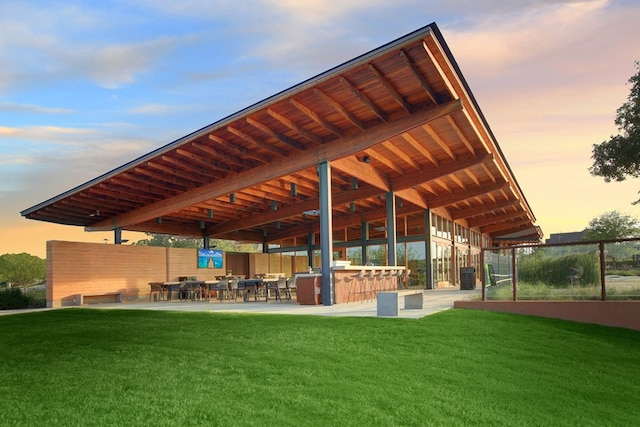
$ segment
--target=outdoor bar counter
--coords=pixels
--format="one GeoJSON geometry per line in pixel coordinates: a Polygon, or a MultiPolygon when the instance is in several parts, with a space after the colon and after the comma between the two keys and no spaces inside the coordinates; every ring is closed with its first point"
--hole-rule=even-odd
{"type": "MultiPolygon", "coordinates": [[[[393,266],[352,266],[346,263],[335,263],[332,267],[332,276],[335,291],[334,302],[337,304],[362,301],[375,299],[377,292],[397,290],[400,281],[405,268],[393,266]]],[[[322,305],[322,292],[321,288],[322,274],[315,273],[295,273],[297,301],[300,304],[322,305]]]]}

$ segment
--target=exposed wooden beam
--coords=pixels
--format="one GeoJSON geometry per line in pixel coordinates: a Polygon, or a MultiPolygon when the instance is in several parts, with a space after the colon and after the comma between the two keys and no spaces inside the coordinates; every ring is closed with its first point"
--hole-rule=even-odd
{"type": "Polygon", "coordinates": [[[271,144],[267,144],[244,132],[238,129],[231,126],[227,126],[227,130],[231,133],[248,142],[252,144],[256,148],[268,151],[273,153],[281,157],[286,157],[289,153],[285,150],[278,148],[271,144]]]}
{"type": "MultiPolygon", "coordinates": [[[[454,88],[449,79],[449,78],[437,60],[437,59],[425,41],[423,41],[423,47],[444,83],[453,99],[459,99],[459,96],[457,92],[454,88]]],[[[431,40],[437,44],[435,37],[431,34],[431,40]]]]}
{"type": "Polygon", "coordinates": [[[424,209],[430,208],[429,207],[428,201],[422,196],[418,190],[410,188],[402,190],[396,192],[397,196],[408,202],[424,209]]]}
{"type": "Polygon", "coordinates": [[[437,97],[430,84],[426,80],[423,75],[419,72],[413,62],[404,51],[405,50],[400,50],[400,55],[405,61],[412,73],[420,83],[423,89],[427,94],[429,98],[433,103],[435,105],[439,104],[437,97]]]}
{"type": "Polygon", "coordinates": [[[241,157],[251,159],[256,161],[262,164],[268,163],[271,159],[267,156],[255,150],[250,150],[237,144],[233,144],[218,136],[212,133],[207,136],[212,141],[222,146],[226,149],[238,153],[241,157]]]}
{"type": "Polygon", "coordinates": [[[402,138],[406,140],[418,153],[422,155],[431,161],[435,166],[439,166],[439,161],[418,141],[412,136],[408,133],[403,133],[402,138]]]}
{"type": "Polygon", "coordinates": [[[370,99],[365,95],[348,80],[344,77],[340,77],[340,82],[344,84],[351,92],[357,98],[366,106],[372,111],[382,120],[385,122],[388,122],[388,115],[370,99]]]}
{"type": "MultiPolygon", "coordinates": [[[[382,144],[383,147],[401,159],[406,162],[416,170],[420,170],[421,166],[410,156],[408,156],[395,145],[388,141],[384,141],[382,144]]],[[[402,172],[400,173],[403,175],[406,173],[402,172]]]]}
{"type": "Polygon", "coordinates": [[[233,171],[230,167],[224,164],[217,162],[211,162],[204,159],[203,157],[191,152],[184,149],[179,148],[175,151],[180,155],[187,158],[191,161],[203,166],[204,167],[213,169],[228,173],[233,171]]]}
{"type": "Polygon", "coordinates": [[[511,199],[512,200],[506,200],[494,204],[488,205],[483,204],[472,208],[456,209],[449,209],[450,214],[454,220],[472,218],[476,216],[480,215],[492,210],[507,208],[519,203],[519,201],[511,199]]]}
{"type": "Polygon", "coordinates": [[[315,166],[324,161],[330,161],[353,155],[366,149],[382,141],[393,137],[421,125],[426,122],[445,116],[461,108],[461,101],[453,101],[448,103],[415,112],[414,114],[389,123],[374,126],[352,137],[331,142],[295,154],[295,162],[290,158],[278,159],[269,164],[258,166],[252,169],[242,172],[235,176],[221,179],[175,196],[107,220],[102,221],[86,229],[90,231],[103,231],[147,221],[177,210],[245,188],[273,179],[315,166]]]}
{"type": "Polygon", "coordinates": [[[279,141],[293,148],[300,150],[304,150],[306,147],[301,143],[283,134],[277,132],[265,125],[254,119],[247,117],[246,122],[260,130],[266,134],[279,141]]]}
{"type": "Polygon", "coordinates": [[[396,87],[392,85],[386,77],[371,63],[368,66],[369,69],[399,105],[404,108],[407,113],[411,114],[413,109],[412,107],[406,100],[399,92],[396,87]]]}
{"type": "Polygon", "coordinates": [[[456,155],[449,146],[437,133],[428,123],[422,126],[425,131],[437,144],[451,159],[456,160],[456,155]]]}
{"type": "Polygon", "coordinates": [[[505,213],[497,215],[488,215],[482,218],[470,220],[468,222],[469,227],[477,228],[482,227],[488,226],[526,216],[526,213],[522,211],[517,211],[513,212],[505,213]]]}
{"type": "Polygon", "coordinates": [[[456,134],[467,148],[472,155],[475,155],[475,149],[459,127],[455,121],[452,116],[447,116],[446,119],[449,124],[454,130],[456,134]]]}
{"type": "Polygon", "coordinates": [[[523,226],[531,226],[531,222],[528,218],[524,218],[517,221],[499,223],[485,227],[481,227],[482,233],[493,234],[495,233],[508,234],[522,229],[523,226]]]}
{"type": "Polygon", "coordinates": [[[358,119],[355,115],[350,112],[339,103],[334,100],[326,94],[318,89],[314,89],[314,93],[322,100],[327,104],[333,108],[343,116],[347,120],[353,124],[361,130],[365,130],[366,126],[362,120],[358,119]]]}
{"type": "Polygon", "coordinates": [[[365,182],[386,192],[390,190],[390,184],[388,178],[371,165],[357,160],[355,157],[347,157],[335,160],[331,163],[332,167],[356,178],[361,182],[365,182]]]}
{"type": "Polygon", "coordinates": [[[321,117],[316,113],[312,110],[301,103],[292,98],[289,101],[293,106],[313,120],[319,125],[323,127],[337,136],[341,137],[345,136],[343,130],[321,117]]]}
{"type": "MultiPolygon", "coordinates": [[[[241,230],[285,219],[292,217],[301,216],[304,211],[319,209],[319,200],[316,199],[298,203],[281,208],[275,211],[270,211],[260,214],[234,220],[214,226],[209,231],[212,236],[223,234],[237,230],[241,230]]],[[[372,186],[366,186],[353,191],[334,193],[332,196],[333,204],[338,205],[342,203],[347,203],[362,198],[373,197],[384,193],[385,192],[372,186]]]]}
{"type": "Polygon", "coordinates": [[[313,142],[317,144],[322,144],[322,138],[319,136],[297,124],[285,116],[269,108],[266,112],[272,117],[287,127],[313,142]]]}
{"type": "MultiPolygon", "coordinates": [[[[236,156],[220,149],[217,149],[202,142],[193,142],[192,147],[218,160],[219,161],[211,161],[211,163],[214,167],[220,164],[227,166],[231,164],[237,168],[252,167],[255,163],[249,162],[240,156],[236,156]]],[[[264,163],[264,160],[260,163],[264,163]]]]}
{"type": "Polygon", "coordinates": [[[479,195],[501,190],[509,186],[509,183],[502,181],[495,184],[487,186],[483,186],[465,191],[466,192],[459,192],[446,196],[437,198],[432,201],[430,199],[430,207],[433,208],[448,206],[469,198],[475,197],[479,195]]]}
{"type": "Polygon", "coordinates": [[[443,165],[439,167],[426,169],[400,177],[392,179],[391,182],[392,190],[398,191],[413,187],[417,183],[421,183],[423,184],[441,177],[450,175],[457,172],[462,171],[475,165],[490,161],[494,158],[491,154],[487,154],[477,157],[460,159],[456,162],[443,165]]]}
{"type": "Polygon", "coordinates": [[[373,147],[368,149],[364,150],[365,154],[370,158],[372,162],[376,163],[380,163],[384,165],[398,173],[398,174],[403,175],[404,171],[400,165],[384,156],[377,151],[373,147]]]}

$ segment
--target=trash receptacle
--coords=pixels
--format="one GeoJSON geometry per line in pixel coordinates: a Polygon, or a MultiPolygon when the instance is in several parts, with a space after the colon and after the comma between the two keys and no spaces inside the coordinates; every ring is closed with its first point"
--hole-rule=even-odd
{"type": "Polygon", "coordinates": [[[460,290],[473,290],[476,288],[475,275],[475,267],[461,267],[460,270],[460,290]]]}

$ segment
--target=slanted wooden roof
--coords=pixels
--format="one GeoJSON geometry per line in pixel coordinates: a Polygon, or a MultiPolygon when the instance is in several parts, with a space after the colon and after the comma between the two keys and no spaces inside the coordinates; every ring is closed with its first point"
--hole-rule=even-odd
{"type": "Polygon", "coordinates": [[[515,236],[515,241],[542,237],[533,213],[435,23],[431,24],[212,124],[73,189],[21,212],[25,218],[84,227],[89,231],[119,229],[199,237],[205,234],[211,237],[251,241],[276,241],[298,236],[304,238],[318,227],[318,217],[309,213],[318,208],[318,180],[316,165],[329,160],[332,170],[333,228],[360,227],[361,222],[385,221],[385,193],[393,190],[400,201],[397,215],[420,216],[424,209],[446,208],[455,220],[462,220],[497,239],[515,236]]]}

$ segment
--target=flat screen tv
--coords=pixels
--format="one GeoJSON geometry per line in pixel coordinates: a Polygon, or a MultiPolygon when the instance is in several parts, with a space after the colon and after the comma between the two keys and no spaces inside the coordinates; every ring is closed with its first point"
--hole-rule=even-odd
{"type": "Polygon", "coordinates": [[[223,268],[223,251],[218,249],[198,249],[198,268],[223,268]]]}

